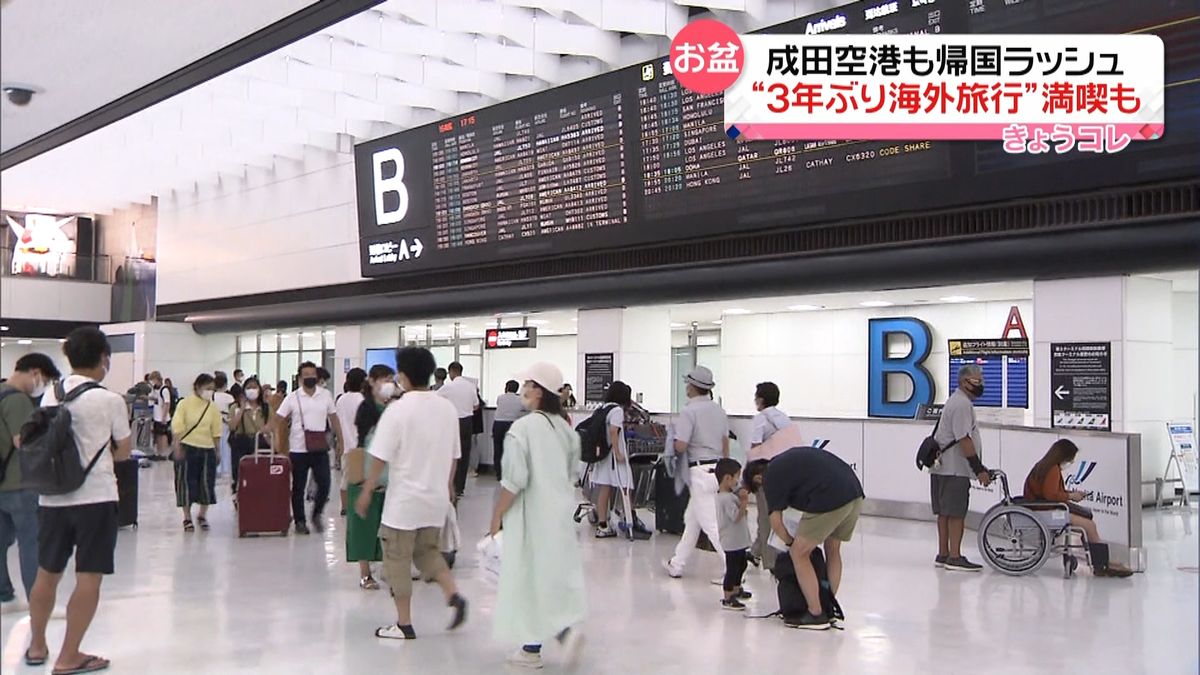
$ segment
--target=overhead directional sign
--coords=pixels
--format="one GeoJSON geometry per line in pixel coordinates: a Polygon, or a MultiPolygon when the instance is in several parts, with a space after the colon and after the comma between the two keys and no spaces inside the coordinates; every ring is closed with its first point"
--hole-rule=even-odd
{"type": "Polygon", "coordinates": [[[518,328],[495,328],[487,329],[485,336],[485,349],[532,348],[537,346],[537,329],[533,327],[520,327],[518,328]]]}
{"type": "Polygon", "coordinates": [[[369,265],[387,264],[419,259],[426,248],[419,238],[414,237],[410,240],[406,238],[390,239],[370,244],[367,252],[369,265]]]}
{"type": "Polygon", "coordinates": [[[1053,427],[1111,431],[1111,342],[1096,343],[1052,343],[1050,357],[1050,397],[1053,427]]]}

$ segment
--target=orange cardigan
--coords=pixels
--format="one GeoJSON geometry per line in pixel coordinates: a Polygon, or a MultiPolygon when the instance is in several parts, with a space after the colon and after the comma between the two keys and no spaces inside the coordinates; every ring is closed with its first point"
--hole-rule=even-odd
{"type": "Polygon", "coordinates": [[[1049,469],[1041,482],[1036,481],[1031,471],[1025,482],[1024,489],[1024,498],[1031,500],[1070,503],[1069,493],[1065,489],[1060,466],[1054,466],[1049,469]]]}

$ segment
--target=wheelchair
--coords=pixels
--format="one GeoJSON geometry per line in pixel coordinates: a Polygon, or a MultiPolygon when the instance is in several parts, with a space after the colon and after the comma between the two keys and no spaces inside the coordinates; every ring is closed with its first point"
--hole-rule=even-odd
{"type": "Polygon", "coordinates": [[[1003,496],[1001,501],[986,512],[978,530],[978,549],[992,568],[1004,574],[1019,576],[1036,573],[1052,555],[1061,555],[1065,578],[1072,578],[1081,558],[1090,565],[1091,561],[1086,534],[1082,529],[1071,525],[1069,506],[1063,503],[1035,501],[1011,496],[1007,476],[1003,471],[994,470],[989,473],[993,481],[999,481],[1003,496]]]}

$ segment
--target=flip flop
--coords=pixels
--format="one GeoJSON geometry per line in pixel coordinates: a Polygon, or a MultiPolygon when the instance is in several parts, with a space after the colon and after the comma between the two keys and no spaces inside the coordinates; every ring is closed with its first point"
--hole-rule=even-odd
{"type": "Polygon", "coordinates": [[[28,649],[27,649],[24,655],[24,661],[27,666],[34,667],[44,665],[48,659],[48,655],[41,657],[32,657],[28,649]]]}
{"type": "Polygon", "coordinates": [[[91,655],[86,655],[84,661],[79,665],[73,668],[60,670],[61,669],[54,669],[51,675],[77,675],[105,670],[110,666],[110,662],[106,659],[91,655]]]}

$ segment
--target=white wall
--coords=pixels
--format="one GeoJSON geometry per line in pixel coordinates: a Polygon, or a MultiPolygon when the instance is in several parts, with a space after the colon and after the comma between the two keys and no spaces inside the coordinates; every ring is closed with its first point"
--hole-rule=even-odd
{"type": "Polygon", "coordinates": [[[947,340],[957,338],[1000,338],[1011,306],[1016,305],[1021,311],[1027,330],[1031,330],[1032,304],[1027,298],[996,302],[899,306],[874,309],[854,309],[725,316],[722,327],[720,392],[726,409],[730,414],[754,414],[753,393],[757,383],[770,380],[781,387],[781,408],[795,416],[828,417],[866,417],[867,404],[868,364],[868,319],[909,316],[924,320],[932,331],[932,350],[925,363],[936,384],[935,401],[942,401],[949,395],[947,340]]]}
{"type": "Polygon", "coordinates": [[[271,169],[248,167],[242,177],[223,176],[220,185],[200,185],[191,192],[174,192],[159,199],[158,226],[158,304],[165,304],[344,283],[360,280],[352,154],[333,153],[309,148],[302,162],[276,157],[271,169]]]}
{"type": "Polygon", "coordinates": [[[100,244],[99,252],[110,257],[111,263],[109,273],[113,276],[117,267],[122,264],[125,257],[135,257],[140,254],[145,258],[156,258],[158,206],[156,197],[151,204],[134,204],[126,209],[116,210],[110,215],[99,217],[100,244]]]}
{"type": "Polygon", "coordinates": [[[1177,420],[1196,419],[1199,414],[1197,410],[1198,384],[1198,367],[1198,331],[1200,331],[1200,295],[1196,292],[1173,292],[1172,297],[1172,321],[1173,339],[1172,364],[1170,371],[1172,382],[1169,410],[1169,415],[1172,421],[1177,420]]]}
{"type": "Polygon", "coordinates": [[[104,283],[88,282],[17,276],[5,276],[0,279],[0,315],[9,318],[79,321],[102,323],[111,320],[111,285],[104,283]]]}
{"type": "Polygon", "coordinates": [[[1114,387],[1114,394],[1119,391],[1123,400],[1123,417],[1118,428],[1114,423],[1114,430],[1141,434],[1142,460],[1142,481],[1161,476],[1170,454],[1170,443],[1165,424],[1172,405],[1173,329],[1172,281],[1135,276],[1123,278],[1125,294],[1123,388],[1114,387]]]}
{"type": "Polygon", "coordinates": [[[575,371],[577,359],[577,339],[575,335],[552,336],[539,336],[536,349],[501,349],[485,350],[483,358],[483,376],[481,384],[481,394],[488,405],[495,405],[497,398],[504,390],[504,384],[533,363],[542,362],[552,363],[562,370],[565,379],[575,387],[576,398],[582,401],[582,383],[571,379],[575,371]]]}
{"type": "Polygon", "coordinates": [[[62,353],[61,344],[56,341],[49,341],[39,340],[30,345],[20,345],[14,340],[4,340],[3,345],[0,349],[0,377],[7,378],[13,372],[17,360],[29,353],[38,352],[45,354],[50,357],[58,369],[64,376],[70,372],[70,368],[66,358],[62,353]]]}
{"type": "MultiPolygon", "coordinates": [[[[669,313],[659,308],[627,308],[623,316],[619,367],[615,371],[617,378],[631,386],[635,402],[638,394],[642,394],[642,405],[650,411],[671,410],[671,321],[669,313]]],[[[576,390],[581,390],[583,384],[578,384],[576,390]]]]}

